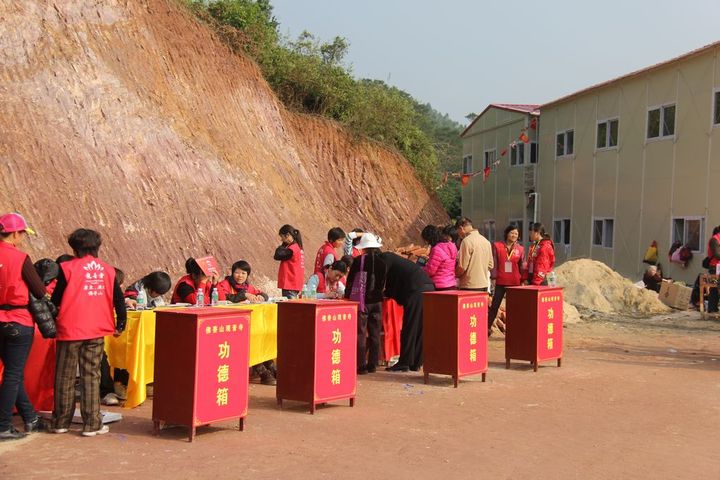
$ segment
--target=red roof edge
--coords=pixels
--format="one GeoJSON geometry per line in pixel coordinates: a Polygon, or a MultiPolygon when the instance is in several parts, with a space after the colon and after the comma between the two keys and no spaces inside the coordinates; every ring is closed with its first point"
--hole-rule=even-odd
{"type": "Polygon", "coordinates": [[[484,114],[491,108],[495,108],[503,110],[527,114],[536,116],[540,115],[540,104],[511,104],[491,103],[478,115],[473,120],[463,131],[460,135],[462,139],[465,135],[484,114]]]}

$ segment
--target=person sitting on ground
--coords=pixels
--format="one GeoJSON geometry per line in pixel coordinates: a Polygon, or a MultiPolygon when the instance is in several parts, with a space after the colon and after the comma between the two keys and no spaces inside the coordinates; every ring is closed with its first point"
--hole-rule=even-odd
{"type": "Polygon", "coordinates": [[[234,263],[231,268],[231,275],[226,276],[225,279],[218,284],[218,290],[223,292],[226,299],[233,303],[237,303],[247,301],[252,303],[256,303],[265,301],[269,298],[267,294],[259,290],[249,283],[249,277],[251,273],[251,266],[246,260],[241,260],[234,263]]]}
{"type": "MultiPolygon", "coordinates": [[[[204,305],[211,305],[211,296],[213,288],[217,288],[219,277],[219,272],[212,272],[210,276],[206,275],[200,266],[194,258],[191,257],[186,260],[185,266],[187,274],[179,279],[175,286],[171,300],[171,304],[186,303],[193,305],[197,304],[197,294],[198,290],[202,290],[204,295],[204,305]]],[[[224,295],[218,290],[218,300],[225,300],[224,295]]]]}
{"type": "Polygon", "coordinates": [[[343,279],[347,274],[349,269],[346,263],[340,260],[334,262],[326,268],[324,274],[314,274],[307,280],[307,286],[309,290],[315,290],[317,293],[317,298],[332,299],[337,299],[342,298],[345,292],[345,286],[343,279]]]}
{"type": "Polygon", "coordinates": [[[146,295],[146,308],[154,308],[166,305],[163,297],[170,289],[172,285],[170,276],[165,272],[159,271],[155,271],[148,274],[141,279],[135,282],[125,289],[124,293],[126,305],[130,308],[135,308],[137,305],[137,298],[140,291],[144,290],[146,295]]]}
{"type": "Polygon", "coordinates": [[[646,269],[643,277],[643,281],[646,289],[654,291],[659,293],[662,280],[662,273],[658,266],[652,265],[646,269]]]}

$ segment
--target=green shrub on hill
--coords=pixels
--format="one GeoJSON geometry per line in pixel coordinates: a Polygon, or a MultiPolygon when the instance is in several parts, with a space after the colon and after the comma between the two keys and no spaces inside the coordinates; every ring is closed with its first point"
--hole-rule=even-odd
{"type": "Polygon", "coordinates": [[[293,40],[282,37],[278,31],[278,23],[272,14],[272,6],[269,0],[183,0],[196,16],[212,25],[222,39],[235,51],[244,51],[258,62],[266,79],[281,100],[288,108],[330,118],[340,122],[355,134],[371,138],[397,150],[409,161],[416,171],[418,177],[428,190],[436,190],[450,216],[454,217],[460,214],[460,190],[458,182],[453,181],[440,186],[442,172],[460,170],[462,145],[459,136],[463,126],[436,111],[428,104],[421,104],[404,91],[378,80],[355,79],[350,68],[343,64],[349,45],[343,37],[336,37],[330,42],[322,42],[306,31],[293,40]]]}

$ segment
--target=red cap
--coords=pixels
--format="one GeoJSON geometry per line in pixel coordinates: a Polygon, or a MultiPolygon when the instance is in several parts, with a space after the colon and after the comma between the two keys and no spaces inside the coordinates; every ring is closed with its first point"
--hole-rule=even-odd
{"type": "Polygon", "coordinates": [[[0,233],[10,233],[14,232],[25,231],[30,234],[35,234],[35,231],[29,227],[23,216],[18,213],[8,213],[0,216],[0,233]]]}

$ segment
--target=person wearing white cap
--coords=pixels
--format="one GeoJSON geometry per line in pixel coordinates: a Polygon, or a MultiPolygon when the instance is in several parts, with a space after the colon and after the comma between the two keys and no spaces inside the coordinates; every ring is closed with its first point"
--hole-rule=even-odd
{"type": "Polygon", "coordinates": [[[33,318],[28,310],[29,293],[40,299],[46,295],[45,287],[28,255],[17,248],[24,241],[26,234],[35,234],[23,217],[16,212],[0,216],[0,358],[4,365],[3,379],[0,385],[0,440],[11,440],[24,438],[25,434],[14,429],[11,423],[13,406],[16,406],[25,424],[25,432],[30,433],[38,430],[40,425],[38,416],[24,388],[24,370],[32,344],[35,330],[33,318]]]}
{"type": "Polygon", "coordinates": [[[371,233],[364,233],[356,247],[361,254],[353,261],[347,279],[347,286],[345,292],[345,297],[359,302],[357,330],[357,374],[375,373],[379,359],[380,335],[382,323],[382,304],[387,266],[381,256],[382,239],[371,233]]]}

